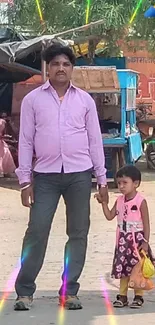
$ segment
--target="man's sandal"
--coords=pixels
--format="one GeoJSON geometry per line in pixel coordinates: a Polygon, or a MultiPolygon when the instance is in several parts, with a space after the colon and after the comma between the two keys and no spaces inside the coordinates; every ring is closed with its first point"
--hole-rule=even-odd
{"type": "Polygon", "coordinates": [[[127,296],[119,295],[117,295],[116,299],[113,303],[113,307],[116,308],[122,308],[128,306],[128,301],[127,296]]]}
{"type": "Polygon", "coordinates": [[[142,296],[137,296],[139,295],[135,296],[135,297],[131,305],[130,306],[131,309],[137,309],[141,308],[144,303],[144,300],[142,296]]]}

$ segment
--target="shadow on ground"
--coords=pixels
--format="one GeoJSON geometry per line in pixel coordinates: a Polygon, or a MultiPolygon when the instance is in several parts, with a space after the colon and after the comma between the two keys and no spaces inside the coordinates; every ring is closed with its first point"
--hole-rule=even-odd
{"type": "MultiPolygon", "coordinates": [[[[11,299],[7,300],[2,311],[0,315],[0,324],[9,325],[78,325],[94,325],[92,324],[109,325],[107,324],[113,325],[117,324],[122,325],[126,322],[126,324],[136,324],[136,322],[133,322],[133,314],[136,321],[136,314],[141,325],[145,319],[147,321],[148,314],[152,314],[151,318],[152,320],[155,313],[155,301],[152,293],[146,294],[145,305],[141,309],[132,311],[128,306],[123,309],[111,309],[107,303],[107,299],[105,299],[107,293],[103,293],[95,291],[80,291],[80,297],[84,308],[79,311],[62,311],[58,305],[58,300],[56,296],[56,292],[45,291],[47,292],[37,292],[35,301],[33,306],[31,310],[27,312],[13,312],[13,300],[11,299]],[[111,316],[108,315],[110,311],[111,316]]],[[[109,299],[110,301],[114,301],[117,291],[108,291],[109,299]]],[[[153,324],[152,321],[147,324],[153,324]]]]}

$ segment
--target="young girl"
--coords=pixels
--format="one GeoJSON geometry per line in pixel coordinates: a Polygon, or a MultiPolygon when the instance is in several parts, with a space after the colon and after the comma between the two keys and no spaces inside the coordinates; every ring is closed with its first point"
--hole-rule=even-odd
{"type": "MultiPolygon", "coordinates": [[[[120,280],[120,289],[119,294],[113,304],[114,307],[121,308],[128,305],[128,300],[127,296],[128,290],[128,285],[132,269],[136,265],[139,260],[136,251],[142,249],[147,252],[153,263],[153,258],[149,244],[150,230],[149,215],[147,203],[143,197],[137,190],[141,181],[141,172],[134,166],[131,165],[123,167],[118,171],[116,176],[119,190],[122,194],[116,201],[111,211],[109,210],[107,202],[102,202],[102,197],[98,194],[95,195],[99,203],[102,203],[103,211],[107,220],[112,221],[117,215],[117,219],[118,227],[117,225],[116,245],[112,270],[112,277],[120,280]]],[[[130,307],[133,308],[140,308],[144,303],[142,290],[135,290],[135,294],[134,299],[130,307]]]]}

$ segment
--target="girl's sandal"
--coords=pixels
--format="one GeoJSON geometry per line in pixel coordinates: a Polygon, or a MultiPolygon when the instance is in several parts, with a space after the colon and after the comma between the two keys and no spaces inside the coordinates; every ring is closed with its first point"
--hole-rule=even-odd
{"type": "Polygon", "coordinates": [[[144,303],[144,300],[142,296],[135,296],[135,297],[131,305],[130,306],[131,309],[140,309],[144,303]]]}
{"type": "Polygon", "coordinates": [[[117,295],[116,299],[117,300],[113,302],[113,307],[116,308],[123,308],[129,305],[128,304],[127,296],[117,295]]]}

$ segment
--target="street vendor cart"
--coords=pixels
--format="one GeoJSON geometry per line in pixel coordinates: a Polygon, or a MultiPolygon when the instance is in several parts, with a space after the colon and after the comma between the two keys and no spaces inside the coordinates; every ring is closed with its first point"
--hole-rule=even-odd
{"type": "Polygon", "coordinates": [[[142,146],[140,134],[136,127],[136,99],[137,77],[137,72],[130,70],[116,70],[115,67],[82,66],[80,67],[75,67],[73,75],[73,83],[79,87],[90,93],[96,102],[100,124],[103,140],[103,144],[105,153],[107,173],[107,177],[115,179],[115,175],[118,169],[127,163],[130,164],[134,164],[139,159],[142,154],[142,146]]]}

